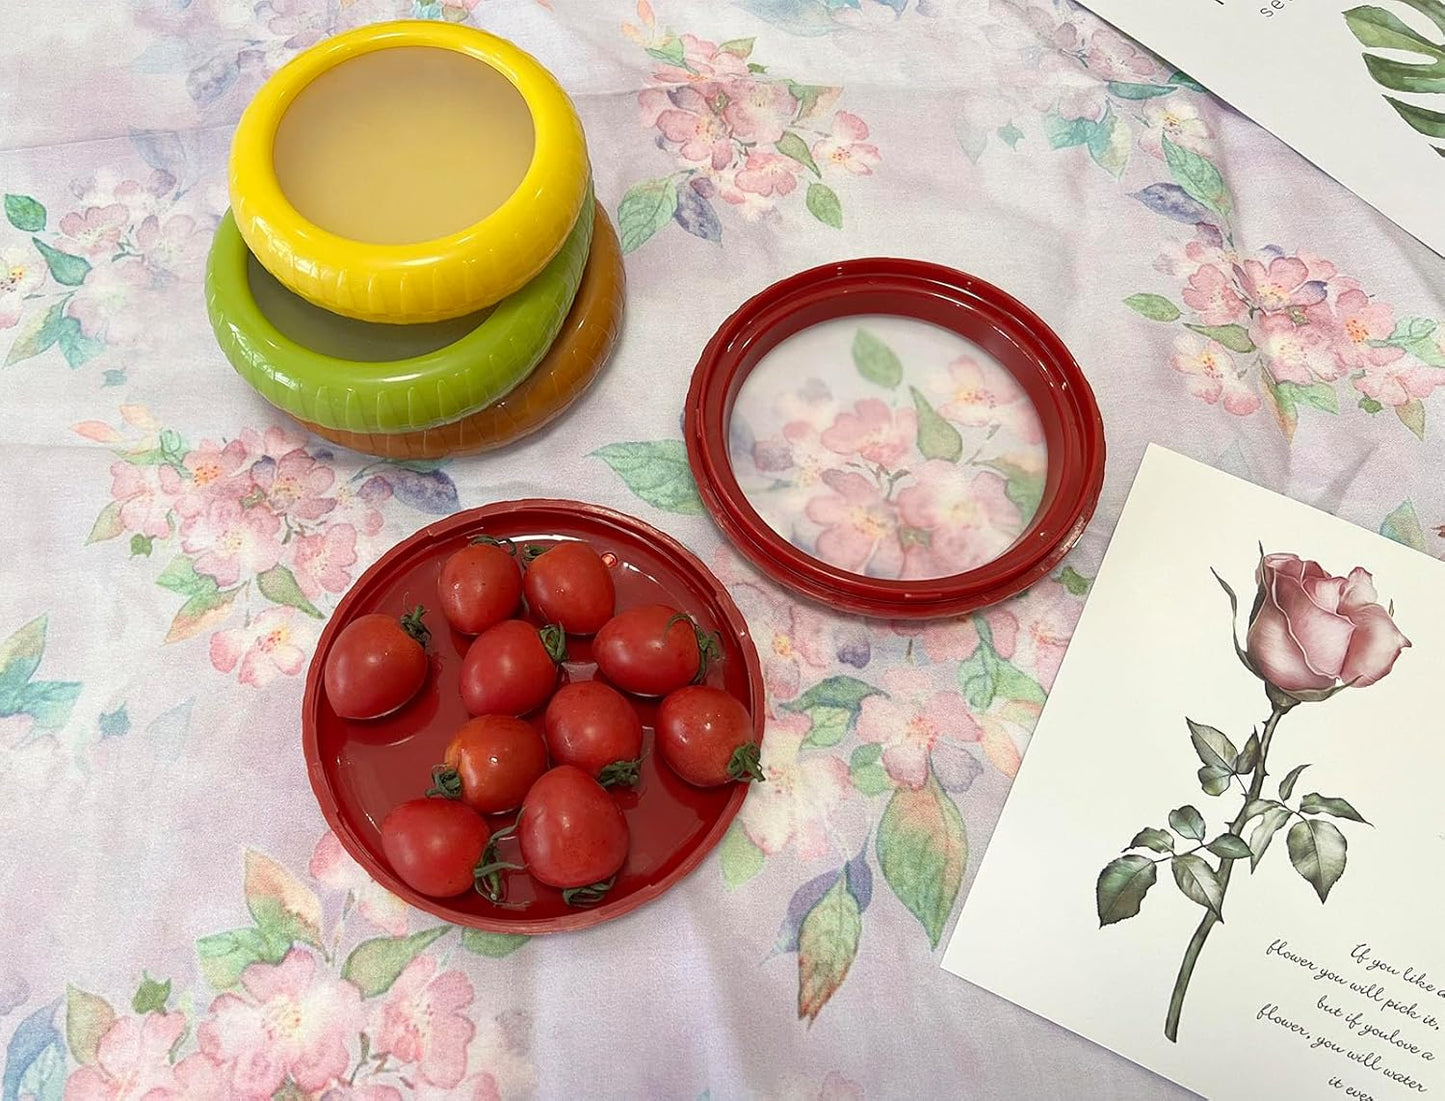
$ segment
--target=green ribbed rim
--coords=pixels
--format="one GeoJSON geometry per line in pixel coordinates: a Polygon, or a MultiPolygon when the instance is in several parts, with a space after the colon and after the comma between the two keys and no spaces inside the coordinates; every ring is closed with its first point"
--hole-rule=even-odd
{"type": "Polygon", "coordinates": [[[559,333],[578,289],[591,245],[594,208],[590,184],[586,201],[561,250],[532,281],[497,304],[475,329],[451,345],[417,357],[381,362],[357,362],[318,353],[284,336],[260,310],[251,291],[247,266],[249,253],[229,210],[218,227],[208,259],[206,281],[208,312],[214,333],[225,356],[239,374],[270,403],[300,419],[328,428],[353,432],[404,433],[433,427],[465,417],[503,397],[531,373],[559,333]]]}

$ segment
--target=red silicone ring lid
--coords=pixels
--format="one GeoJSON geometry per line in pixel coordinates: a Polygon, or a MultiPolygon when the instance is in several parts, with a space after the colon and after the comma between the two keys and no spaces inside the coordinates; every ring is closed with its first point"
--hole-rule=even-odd
{"type": "Polygon", "coordinates": [[[1012,296],[975,276],[928,262],[891,258],[862,258],[820,266],[779,281],[745,302],[718,330],[703,351],[693,377],[686,408],[685,433],[690,463],[703,501],[719,527],[756,567],[788,588],[838,609],[875,617],[917,619],[960,615],[1015,595],[1051,571],[1074,545],[1094,511],[1103,482],[1105,447],[1102,421],[1090,386],[1063,342],[1039,317],[1012,296]],[[1047,472],[1040,504],[1021,536],[999,556],[974,569],[944,577],[896,581],[864,576],[819,560],[779,535],[758,514],[734,475],[729,449],[729,424],[738,394],[754,367],[782,341],[804,329],[836,318],[873,314],[911,318],[946,329],[981,347],[1013,375],[1037,411],[1047,447],[1047,472]]]}

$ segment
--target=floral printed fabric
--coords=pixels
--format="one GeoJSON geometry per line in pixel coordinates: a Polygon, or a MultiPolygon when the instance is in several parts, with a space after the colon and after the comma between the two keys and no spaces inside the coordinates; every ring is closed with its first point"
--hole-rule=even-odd
{"type": "MultiPolygon", "coordinates": [[[[0,41],[0,395],[0,492],[7,503],[0,539],[0,882],[8,933],[0,973],[0,1100],[609,1096],[858,1098],[944,1091],[979,1098],[1168,1096],[1160,1081],[938,971],[937,960],[1054,679],[1142,447],[1153,439],[1437,555],[1444,552],[1445,263],[1150,53],[1063,0],[455,0],[143,0],[67,10],[63,34],[37,20],[0,41]],[[296,744],[303,675],[320,627],[348,585],[386,548],[435,517],[497,499],[573,494],[638,515],[684,539],[731,587],[756,639],[767,683],[765,773],[716,853],[664,899],[586,934],[536,941],[462,933],[407,908],[367,879],[324,828],[296,744]],[[200,288],[205,251],[224,206],[228,132],[259,82],[298,50],[356,23],[403,16],[467,21],[521,42],[573,92],[589,134],[597,188],[629,248],[627,340],[590,396],[545,433],[486,459],[402,465],[374,462],[311,438],[245,388],[214,348],[200,288]],[[1018,598],[961,620],[909,625],[864,622],[797,600],[744,565],[711,527],[688,473],[678,424],[693,363],[721,318],[779,276],[844,256],[893,254],[938,260],[1001,284],[1046,318],[1070,346],[1097,391],[1111,458],[1099,511],[1065,566],[1018,598]]],[[[933,574],[993,554],[1027,522],[1045,455],[1018,395],[960,349],[929,365],[873,319],[842,334],[823,394],[802,375],[736,425],[734,455],[818,552],[883,574],[933,574]]]]}

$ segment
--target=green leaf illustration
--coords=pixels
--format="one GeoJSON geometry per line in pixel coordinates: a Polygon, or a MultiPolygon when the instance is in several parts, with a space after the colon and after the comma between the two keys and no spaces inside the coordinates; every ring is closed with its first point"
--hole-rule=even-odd
{"type": "Polygon", "coordinates": [[[634,494],[651,505],[664,511],[685,515],[701,515],[704,510],[688,462],[686,448],[681,440],[665,439],[655,441],[621,442],[607,445],[591,453],[605,462],[620,476],[634,494]]]}
{"type": "Polygon", "coordinates": [[[1223,886],[1212,867],[1201,857],[1195,853],[1176,857],[1171,862],[1171,869],[1177,885],[1183,894],[1191,900],[1211,911],[1222,921],[1223,886]]]}
{"type": "MultiPolygon", "coordinates": [[[[1445,43],[1432,40],[1405,23],[1389,9],[1367,4],[1344,12],[1345,22],[1359,42],[1367,47],[1409,54],[1409,60],[1372,53],[1362,54],[1367,69],[1376,83],[1391,91],[1425,94],[1445,94],[1445,43]]],[[[1427,138],[1445,140],[1445,112],[1384,94],[1385,99],[1405,123],[1427,138]]],[[[1403,4],[1426,15],[1441,32],[1445,32],[1445,4],[1438,0],[1399,0],[1403,4]]],[[[1438,153],[1445,157],[1445,143],[1433,146],[1438,153]]],[[[1434,101],[1445,106],[1445,100],[1434,101]]]]}
{"type": "Polygon", "coordinates": [[[171,993],[172,985],[170,979],[162,983],[153,979],[147,974],[143,973],[142,981],[132,998],[131,1005],[133,1011],[138,1014],[164,1011],[171,993]]]}
{"type": "Polygon", "coordinates": [[[1398,320],[1390,336],[1384,342],[1370,341],[1371,345],[1395,346],[1407,351],[1430,366],[1445,367],[1445,351],[1433,338],[1438,328],[1438,322],[1424,317],[1406,317],[1398,320]]]}
{"type": "Polygon", "coordinates": [[[1129,847],[1131,848],[1146,847],[1156,852],[1163,853],[1172,852],[1174,847],[1173,837],[1168,831],[1150,827],[1146,827],[1135,836],[1129,847]]]}
{"type": "Polygon", "coordinates": [[[234,986],[248,965],[259,961],[275,963],[284,957],[288,945],[269,941],[257,928],[248,927],[199,938],[196,943],[201,972],[213,989],[225,990],[234,986]]]}
{"type": "Polygon", "coordinates": [[[1127,83],[1114,81],[1110,81],[1107,86],[1109,94],[1128,100],[1141,100],[1168,95],[1178,90],[1179,85],[1173,84],[1127,83]]]}
{"type": "Polygon", "coordinates": [[[830,678],[810,688],[795,700],[782,704],[781,709],[809,716],[812,725],[803,745],[825,747],[835,745],[854,729],[861,710],[862,700],[872,695],[885,695],[881,691],[853,677],[844,675],[830,678]]]}
{"type": "Polygon", "coordinates": [[[78,320],[70,316],[64,316],[59,320],[57,330],[57,342],[68,365],[73,369],[79,367],[105,349],[105,341],[85,335],[78,320]]]}
{"type": "Polygon", "coordinates": [[[1317,818],[1295,823],[1287,834],[1287,845],[1292,863],[1301,876],[1313,886],[1322,903],[1326,901],[1330,890],[1343,874],[1346,865],[1347,845],[1345,837],[1332,823],[1317,818]]]}
{"type": "Polygon", "coordinates": [[[1291,798],[1296,783],[1300,775],[1310,765],[1306,763],[1297,766],[1290,771],[1280,783],[1278,791],[1281,800],[1287,800],[1291,798]]]}
{"type": "Polygon", "coordinates": [[[94,1064],[97,1059],[98,1047],[101,1039],[116,1020],[116,1012],[103,998],[69,985],[66,996],[66,1041],[72,1055],[80,1064],[94,1064]]]}
{"type": "Polygon", "coordinates": [[[1407,499],[1394,509],[1382,522],[1379,529],[1379,533],[1397,542],[1420,551],[1427,551],[1427,545],[1424,530],[1412,501],[1407,499]]]}
{"type": "Polygon", "coordinates": [[[1116,178],[1121,176],[1128,163],[1133,145],[1132,130],[1127,121],[1114,113],[1111,107],[1089,134],[1086,145],[1092,160],[1116,178]]]}
{"type": "Polygon", "coordinates": [[[64,318],[64,300],[54,302],[47,310],[35,310],[27,313],[16,330],[12,345],[5,359],[5,365],[9,366],[39,354],[57,343],[64,318]]]}
{"type": "Polygon", "coordinates": [[[1253,799],[1248,802],[1244,809],[1243,820],[1247,822],[1259,816],[1269,809],[1282,806],[1277,800],[1267,799],[1253,799]]]}
{"type": "Polygon", "coordinates": [[[1019,141],[1025,136],[1023,131],[1010,122],[996,130],[997,136],[1011,148],[1015,149],[1019,141]]]}
{"type": "Polygon", "coordinates": [[[1096,883],[1096,906],[1101,928],[1137,915],[1147,891],[1156,882],[1157,872],[1155,862],[1139,854],[1129,854],[1112,860],[1101,872],[1096,883]]]}
{"type": "Polygon", "coordinates": [[[835,192],[824,183],[814,182],[809,185],[805,199],[806,206],[816,219],[826,225],[836,229],[841,229],[843,225],[843,217],[841,203],[835,192]]]}
{"type": "Polygon", "coordinates": [[[168,644],[183,641],[204,632],[223,620],[229,615],[234,602],[237,589],[189,598],[175,615],[163,641],[168,644]]]}
{"type": "Polygon", "coordinates": [[[807,142],[794,131],[786,131],[775,145],[776,150],[781,154],[795,161],[811,171],[816,176],[821,176],[820,171],[811,153],[807,142]]]}
{"type": "Polygon", "coordinates": [[[1236,774],[1247,775],[1253,772],[1259,760],[1260,742],[1257,732],[1252,732],[1250,737],[1240,751],[1235,767],[1236,774]]]}
{"type": "Polygon", "coordinates": [[[429,946],[452,929],[450,925],[442,925],[407,936],[372,938],[356,946],[345,961],[341,977],[357,986],[366,999],[388,991],[406,966],[429,946]]]}
{"type": "Polygon", "coordinates": [[[888,344],[867,329],[860,328],[856,331],[851,348],[853,361],[859,374],[869,381],[884,387],[893,388],[901,382],[903,371],[900,359],[888,344]]]}
{"type": "Polygon", "coordinates": [[[751,839],[738,822],[734,820],[718,847],[719,859],[725,887],[731,890],[753,878],[764,866],[765,854],[751,839]]]}
{"type": "Polygon", "coordinates": [[[1425,437],[1425,423],[1426,413],[1424,404],[1419,398],[1414,398],[1407,402],[1393,407],[1398,419],[1422,441],[1425,437]]]}
{"type": "Polygon", "coordinates": [[[1200,325],[1190,323],[1184,327],[1217,342],[1235,353],[1246,354],[1255,350],[1255,346],[1246,329],[1238,324],[1211,326],[1200,325]]]}
{"type": "Polygon", "coordinates": [[[1215,838],[1207,847],[1210,852],[1220,857],[1232,859],[1244,859],[1251,857],[1251,850],[1248,844],[1240,837],[1231,833],[1225,833],[1215,838]]]}
{"type": "Polygon", "coordinates": [[[1197,775],[1203,791],[1210,796],[1218,796],[1224,793],[1230,787],[1234,773],[1229,769],[1216,766],[1205,765],[1199,769],[1197,775]]]}
{"type": "Polygon", "coordinates": [[[890,799],[878,826],[876,849],[879,865],[893,893],[922,924],[933,948],[937,946],[959,890],[968,858],[968,848],[964,824],[958,809],[930,771],[925,783],[920,789],[898,788],[890,799]]]}
{"type": "Polygon", "coordinates": [[[212,594],[217,591],[217,585],[213,577],[195,572],[193,560],[186,556],[179,556],[168,564],[156,578],[157,585],[168,590],[188,597],[212,594]]]}
{"type": "Polygon", "coordinates": [[[873,797],[893,790],[894,785],[886,770],[880,763],[882,748],[880,743],[866,743],[855,747],[850,757],[849,770],[850,780],[855,788],[866,796],[873,797]]]}
{"type": "Polygon", "coordinates": [[[1349,802],[1341,798],[1323,796],[1317,793],[1309,793],[1302,797],[1299,808],[1302,814],[1327,814],[1340,818],[1351,820],[1365,824],[1369,824],[1349,802]]]}
{"type": "Polygon", "coordinates": [[[32,237],[32,242],[45,260],[52,276],[57,282],[65,286],[80,286],[91,269],[90,263],[83,258],[57,250],[36,237],[32,237]]]}
{"type": "Polygon", "coordinates": [[[489,958],[503,958],[515,952],[531,939],[528,935],[495,933],[472,929],[463,929],[461,939],[462,947],[468,951],[489,958]]]}
{"type": "Polygon", "coordinates": [[[798,932],[798,1018],[812,1023],[843,982],[856,956],[862,927],[861,907],[847,884],[846,873],[840,873],[836,881],[804,917],[798,932]]]}
{"type": "Polygon", "coordinates": [[[1149,320],[1167,323],[1175,321],[1181,316],[1181,312],[1173,302],[1161,295],[1145,293],[1139,293],[1124,299],[1124,304],[1149,320]]]}
{"type": "Polygon", "coordinates": [[[1251,870],[1257,867],[1275,834],[1292,816],[1290,809],[1277,804],[1271,804],[1263,811],[1259,822],[1251,832],[1249,840],[1251,855],[1251,870]]]}
{"type": "Polygon", "coordinates": [[[88,545],[117,537],[125,530],[121,517],[122,501],[111,501],[99,513],[85,542],[88,545]]]}
{"type": "Polygon", "coordinates": [[[1333,414],[1338,413],[1338,397],[1333,386],[1325,382],[1317,382],[1307,385],[1286,381],[1275,383],[1278,396],[1292,407],[1307,406],[1333,414]]]}
{"type": "Polygon", "coordinates": [[[1096,121],[1082,118],[1074,119],[1066,119],[1054,112],[1043,117],[1043,125],[1045,136],[1051,148],[1055,150],[1083,145],[1087,145],[1099,125],[1096,121]]]}
{"type": "Polygon", "coordinates": [[[3,202],[6,218],[16,229],[29,233],[39,232],[45,228],[47,217],[46,208],[34,198],[27,195],[10,194],[6,193],[3,202]]]}
{"type": "Polygon", "coordinates": [[[1227,774],[1232,774],[1236,765],[1238,753],[1231,740],[1222,732],[1211,726],[1186,718],[1192,744],[1203,765],[1223,770],[1227,774]]]}
{"type": "Polygon", "coordinates": [[[14,712],[30,714],[36,731],[54,731],[64,727],[69,718],[82,686],[79,682],[33,681],[21,688],[14,701],[14,712]]]}
{"type": "Polygon", "coordinates": [[[47,617],[42,615],[28,622],[0,643],[0,710],[9,713],[15,699],[37,670],[44,652],[47,623],[47,617]]]}
{"type": "Polygon", "coordinates": [[[1001,698],[1041,704],[1046,700],[1046,693],[1038,683],[1007,660],[999,656],[993,646],[986,621],[976,616],[974,621],[980,635],[980,643],[972,656],[957,667],[956,678],[971,707],[979,710],[987,710],[996,698],[1001,698]]]}
{"type": "Polygon", "coordinates": [[[1168,78],[1168,83],[1196,92],[1203,93],[1207,91],[1204,86],[1182,71],[1177,71],[1168,78]]]}
{"type": "Polygon", "coordinates": [[[647,48],[645,52],[656,59],[665,61],[678,66],[683,65],[685,56],[685,47],[681,40],[675,37],[669,37],[659,45],[647,48]]]}
{"type": "Polygon", "coordinates": [[[910,386],[909,391],[917,413],[917,446],[926,459],[941,459],[956,463],[962,455],[962,437],[954,426],[937,413],[921,392],[915,387],[910,386]]]}
{"type": "Polygon", "coordinates": [[[746,59],[751,56],[755,42],[754,37],[726,40],[717,47],[718,51],[732,54],[741,59],[746,59]]]}
{"type": "Polygon", "coordinates": [[[245,857],[244,892],[248,908],[258,928],[270,943],[302,941],[317,947],[321,945],[320,925],[322,913],[320,900],[314,892],[285,867],[270,857],[253,850],[246,850],[245,857]]]}
{"type": "Polygon", "coordinates": [[[279,564],[256,576],[257,586],[262,595],[275,604],[293,607],[314,618],[323,619],[324,615],[307,598],[302,592],[294,575],[286,566],[279,564]]]}
{"type": "Polygon", "coordinates": [[[1169,826],[1182,836],[1203,842],[1205,836],[1205,822],[1199,811],[1191,805],[1185,805],[1170,812],[1168,818],[1169,826]]]}
{"type": "MultiPolygon", "coordinates": [[[[629,253],[637,249],[673,218],[678,206],[677,185],[671,176],[637,183],[626,192],[618,207],[618,229],[623,252],[629,253]]],[[[677,42],[680,61],[681,42],[677,42]]]]}
{"type": "Polygon", "coordinates": [[[1046,469],[1028,470],[1004,459],[992,459],[983,464],[1004,475],[1006,481],[1005,494],[1025,518],[1033,516],[1041,502],[1047,476],[1046,469]]]}
{"type": "Polygon", "coordinates": [[[1091,584],[1091,580],[1078,572],[1071,566],[1065,566],[1057,576],[1056,580],[1058,580],[1072,596],[1082,596],[1086,594],[1091,584]]]}
{"type": "Polygon", "coordinates": [[[1226,218],[1232,211],[1232,201],[1228,189],[1215,165],[1205,157],[1172,141],[1166,135],[1162,140],[1162,147],[1167,165],[1176,182],[1193,198],[1211,210],[1226,218]]]}

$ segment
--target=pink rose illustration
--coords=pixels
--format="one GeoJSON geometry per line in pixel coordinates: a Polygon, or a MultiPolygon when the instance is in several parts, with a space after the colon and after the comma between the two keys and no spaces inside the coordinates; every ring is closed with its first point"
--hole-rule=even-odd
{"type": "Polygon", "coordinates": [[[294,676],[306,665],[306,650],[297,644],[294,611],[289,607],[270,607],[244,626],[220,631],[212,636],[209,651],[213,667],[223,673],[230,673],[240,663],[239,683],[259,688],[266,687],[278,674],[294,676]]]}
{"type": "Polygon", "coordinates": [[[1379,604],[1370,573],[1357,566],[1345,577],[1330,577],[1317,562],[1304,560],[1292,554],[1269,554],[1262,559],[1255,574],[1259,592],[1247,632],[1246,651],[1252,666],[1266,681],[1287,694],[1318,692],[1340,685],[1361,687],[1373,684],[1390,672],[1401,651],[1412,644],[1398,629],[1388,611],[1379,604]]]}
{"type": "Polygon", "coordinates": [[[292,948],[279,964],[254,963],[247,967],[240,980],[244,992],[218,995],[197,1031],[201,1052],[217,1063],[230,1064],[233,1087],[244,1096],[271,1096],[290,1077],[301,1090],[315,1094],[346,1073],[351,1060],[348,1045],[364,1025],[360,990],[349,982],[335,979],[318,967],[315,957],[303,949],[292,948]]]}
{"type": "Polygon", "coordinates": [[[60,232],[70,239],[67,247],[91,258],[101,257],[110,258],[116,252],[127,225],[129,212],[123,204],[114,203],[101,207],[89,206],[82,212],[67,213],[59,221],[60,232]]]}
{"type": "Polygon", "coordinates": [[[464,1012],[475,1000],[472,985],[465,973],[453,969],[439,974],[436,958],[424,954],[411,961],[396,980],[380,1008],[373,1049],[391,1055],[404,1064],[415,1064],[423,1081],[445,1089],[455,1087],[465,1075],[468,1048],[476,1029],[464,1012]]]}
{"type": "Polygon", "coordinates": [[[1201,325],[1215,326],[1233,323],[1244,317],[1247,311],[1245,303],[1239,296],[1231,279],[1216,264],[1203,264],[1189,277],[1188,284],[1181,293],[1184,302],[1199,312],[1201,325]]]}
{"type": "Polygon", "coordinates": [[[279,517],[268,508],[260,505],[248,508],[233,499],[212,500],[206,509],[184,521],[181,527],[182,548],[189,554],[195,555],[194,567],[197,572],[212,576],[221,587],[233,585],[244,575],[248,577],[268,570],[279,561],[282,548],[279,532],[281,525],[279,517]]]}
{"type": "Polygon", "coordinates": [[[722,93],[728,101],[721,114],[734,136],[741,141],[759,145],[772,145],[781,139],[785,128],[793,118],[798,108],[798,100],[792,95],[786,82],[736,79],[722,85],[722,93]]]}
{"type": "Polygon", "coordinates": [[[828,489],[811,498],[806,507],[806,516],[824,529],[816,541],[817,554],[823,560],[847,570],[882,577],[899,577],[903,564],[903,552],[898,540],[896,513],[873,481],[859,474],[831,469],[821,479],[828,489]]]}
{"type": "Polygon", "coordinates": [[[294,573],[303,592],[313,601],[323,592],[339,593],[345,590],[351,579],[349,568],[357,562],[356,530],[349,524],[332,524],[323,533],[299,536],[292,541],[294,573]]]}
{"type": "Polygon", "coordinates": [[[335,480],[335,474],[329,467],[313,458],[304,448],[297,447],[277,459],[266,456],[259,459],[252,466],[251,473],[257,487],[266,495],[271,507],[279,513],[302,521],[315,521],[335,508],[335,499],[326,495],[335,480]]]}
{"type": "Polygon", "coordinates": [[[879,399],[869,398],[857,402],[851,411],[840,412],[832,426],[821,433],[822,444],[837,454],[847,456],[857,455],[868,462],[891,468],[904,458],[912,448],[916,432],[916,415],[912,409],[895,410],[879,399]]]}
{"type": "Polygon", "coordinates": [[[1268,267],[1258,260],[1246,260],[1236,273],[1250,300],[1265,312],[1283,311],[1293,307],[1306,307],[1323,301],[1327,293],[1325,283],[1313,278],[1306,262],[1297,257],[1276,256],[1269,261],[1268,267]]]}

